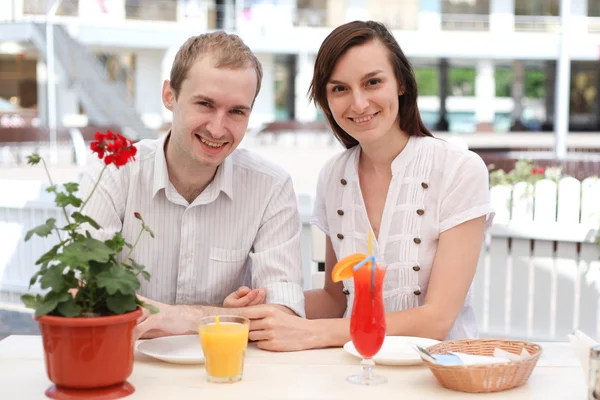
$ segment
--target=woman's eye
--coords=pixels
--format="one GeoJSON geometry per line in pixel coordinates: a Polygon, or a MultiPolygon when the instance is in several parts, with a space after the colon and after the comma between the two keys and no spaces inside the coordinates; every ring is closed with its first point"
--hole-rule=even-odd
{"type": "Polygon", "coordinates": [[[340,85],[333,87],[332,92],[340,92],[346,89],[342,86],[338,86],[340,85]]]}
{"type": "Polygon", "coordinates": [[[379,79],[372,79],[368,81],[367,84],[371,86],[375,85],[381,82],[381,80],[379,79]]]}

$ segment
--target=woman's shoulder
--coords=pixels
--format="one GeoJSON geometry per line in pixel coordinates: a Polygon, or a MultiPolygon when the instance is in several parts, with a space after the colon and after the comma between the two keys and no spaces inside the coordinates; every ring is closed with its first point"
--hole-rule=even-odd
{"type": "Polygon", "coordinates": [[[436,169],[442,171],[446,174],[454,170],[467,167],[472,167],[479,164],[485,168],[485,165],[481,157],[476,153],[468,148],[465,142],[459,138],[448,140],[432,137],[421,138],[422,145],[427,146],[432,150],[429,153],[433,159],[436,165],[436,169]]]}

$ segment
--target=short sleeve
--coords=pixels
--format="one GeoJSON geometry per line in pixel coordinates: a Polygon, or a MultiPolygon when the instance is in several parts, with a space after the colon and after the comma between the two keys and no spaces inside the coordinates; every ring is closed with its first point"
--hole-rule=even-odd
{"type": "Polygon", "coordinates": [[[329,228],[327,220],[326,203],[326,193],[329,177],[331,170],[331,163],[327,163],[322,169],[319,175],[317,185],[315,201],[313,209],[313,213],[310,222],[311,224],[316,226],[328,236],[329,236],[329,228]]]}
{"type": "Polygon", "coordinates": [[[475,218],[486,216],[486,229],[491,226],[495,214],[491,206],[489,184],[489,173],[483,160],[476,154],[469,150],[450,174],[440,197],[440,210],[439,214],[440,220],[439,228],[441,233],[458,225],[475,218]]]}

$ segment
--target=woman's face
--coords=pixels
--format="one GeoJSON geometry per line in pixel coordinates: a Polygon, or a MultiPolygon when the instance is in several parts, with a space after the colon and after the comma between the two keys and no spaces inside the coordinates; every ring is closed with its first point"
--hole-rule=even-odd
{"type": "Polygon", "coordinates": [[[399,97],[402,93],[389,58],[389,51],[377,40],[373,40],[351,48],[337,61],[326,87],[328,105],[335,120],[340,127],[362,145],[379,141],[388,136],[400,132],[399,121],[399,97]]]}

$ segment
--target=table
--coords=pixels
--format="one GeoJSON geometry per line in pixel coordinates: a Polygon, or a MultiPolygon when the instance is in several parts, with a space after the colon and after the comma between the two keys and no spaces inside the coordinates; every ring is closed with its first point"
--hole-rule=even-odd
{"type": "MultiPolygon", "coordinates": [[[[384,399],[457,399],[520,400],[535,399],[586,400],[586,383],[580,366],[568,343],[539,343],[544,347],[544,352],[530,378],[526,384],[513,390],[487,394],[470,394],[452,391],[441,387],[426,366],[395,367],[377,366],[376,371],[388,377],[388,384],[371,387],[356,386],[345,381],[346,376],[359,372],[359,360],[338,348],[286,353],[276,353],[263,351],[250,344],[248,348],[243,381],[232,384],[213,384],[206,382],[204,365],[174,365],[155,360],[136,351],[134,369],[128,381],[135,386],[136,391],[126,399],[246,399],[250,398],[279,400],[348,399],[375,400],[384,399]]],[[[46,375],[43,357],[43,350],[40,336],[11,336],[0,342],[0,399],[44,399],[43,393],[51,384],[46,375]]]]}

